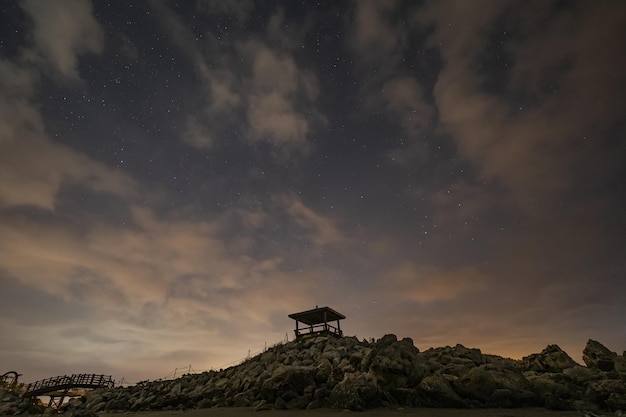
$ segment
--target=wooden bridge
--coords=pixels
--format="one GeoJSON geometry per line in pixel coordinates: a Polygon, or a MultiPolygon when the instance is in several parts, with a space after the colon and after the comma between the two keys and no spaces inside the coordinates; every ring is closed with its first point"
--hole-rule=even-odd
{"type": "Polygon", "coordinates": [[[25,387],[24,398],[33,398],[41,395],[50,396],[50,402],[48,406],[59,407],[66,396],[76,396],[75,391],[77,389],[114,388],[114,381],[110,375],[86,374],[72,374],[44,379],[29,384],[25,387]]]}

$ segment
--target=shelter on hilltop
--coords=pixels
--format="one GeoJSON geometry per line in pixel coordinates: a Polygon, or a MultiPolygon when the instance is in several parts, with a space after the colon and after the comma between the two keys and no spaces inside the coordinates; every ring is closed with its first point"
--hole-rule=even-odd
{"type": "Polygon", "coordinates": [[[340,320],[345,319],[345,316],[329,307],[317,307],[314,309],[297,313],[289,314],[288,317],[294,319],[296,324],[295,333],[296,339],[306,338],[321,335],[330,335],[336,337],[342,337],[343,335],[340,325],[340,320]],[[336,326],[329,323],[336,322],[336,326]],[[305,326],[300,326],[301,323],[305,326]]]}

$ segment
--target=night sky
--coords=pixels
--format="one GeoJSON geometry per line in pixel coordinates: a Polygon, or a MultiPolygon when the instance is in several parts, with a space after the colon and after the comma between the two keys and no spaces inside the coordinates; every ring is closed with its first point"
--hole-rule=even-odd
{"type": "Polygon", "coordinates": [[[293,336],[294,323],[287,314],[327,305],[348,316],[341,324],[345,334],[368,339],[390,333],[412,338],[419,349],[458,344],[517,359],[557,343],[580,363],[583,345],[592,337],[620,354],[626,346],[626,3],[622,1],[262,1],[6,0],[0,4],[0,373],[17,370],[25,381],[75,372],[105,373],[130,382],[164,377],[176,368],[220,369],[293,336]]]}

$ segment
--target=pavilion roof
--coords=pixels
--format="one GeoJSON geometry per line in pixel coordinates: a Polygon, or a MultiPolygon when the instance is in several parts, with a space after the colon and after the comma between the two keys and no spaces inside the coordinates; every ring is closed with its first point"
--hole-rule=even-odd
{"type": "Polygon", "coordinates": [[[289,314],[288,317],[300,322],[310,325],[312,325],[332,321],[344,319],[347,317],[328,307],[317,307],[317,308],[310,310],[297,313],[289,314]],[[324,312],[326,315],[326,321],[324,318],[324,312]]]}

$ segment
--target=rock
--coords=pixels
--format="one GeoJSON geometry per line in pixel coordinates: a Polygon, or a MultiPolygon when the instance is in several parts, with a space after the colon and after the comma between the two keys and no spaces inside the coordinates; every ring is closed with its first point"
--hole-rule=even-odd
{"type": "MultiPolygon", "coordinates": [[[[317,337],[278,345],[236,366],[222,370],[184,376],[176,380],[145,382],[129,387],[91,391],[81,400],[74,400],[70,410],[73,414],[154,410],[175,410],[216,407],[253,407],[258,410],[271,409],[310,409],[324,407],[355,410],[362,410],[375,407],[453,407],[457,408],[542,406],[557,410],[582,409],[596,411],[626,409],[626,376],[624,369],[626,358],[609,351],[597,342],[590,341],[585,351],[586,367],[578,365],[556,345],[549,345],[540,353],[527,356],[519,361],[481,353],[479,349],[468,348],[462,345],[433,348],[420,352],[409,338],[399,339],[394,335],[386,335],[375,342],[362,342],[355,338],[317,337]]],[[[21,402],[19,395],[0,390],[0,415],[26,414],[32,405],[21,402]]]]}
{"type": "Polygon", "coordinates": [[[427,376],[420,382],[417,388],[425,395],[421,396],[425,399],[423,405],[429,407],[450,407],[455,408],[464,407],[463,399],[453,390],[448,380],[441,373],[435,373],[437,374],[427,376]]]}
{"type": "Polygon", "coordinates": [[[527,356],[522,359],[522,365],[525,370],[530,370],[538,372],[562,372],[566,369],[579,365],[557,345],[552,344],[548,346],[538,354],[534,354],[527,356]]]}
{"type": "Polygon", "coordinates": [[[115,398],[117,399],[112,399],[105,403],[103,409],[99,408],[101,403],[89,408],[92,408],[96,413],[103,410],[108,411],[126,410],[130,409],[130,403],[127,398],[115,398]]]}
{"type": "Polygon", "coordinates": [[[626,356],[622,355],[623,356],[618,356],[614,357],[614,363],[615,371],[622,373],[626,373],[626,356]]]}
{"type": "Polygon", "coordinates": [[[626,409],[626,394],[623,392],[619,392],[615,393],[611,393],[605,402],[607,409],[613,411],[613,410],[617,411],[621,411],[622,409],[626,409]]]}
{"type": "Polygon", "coordinates": [[[583,351],[583,360],[588,367],[605,371],[611,371],[615,369],[614,358],[618,355],[611,351],[597,341],[589,339],[586,346],[583,351]]]}
{"type": "Polygon", "coordinates": [[[105,402],[105,398],[97,391],[89,391],[84,396],[85,400],[85,404],[86,408],[92,408],[103,402],[105,402]]]}
{"type": "Polygon", "coordinates": [[[267,401],[263,400],[262,400],[254,407],[255,411],[264,411],[271,410],[272,408],[267,401]]]}
{"type": "Polygon", "coordinates": [[[531,384],[519,370],[496,367],[489,365],[482,365],[472,369],[466,374],[452,383],[452,387],[461,397],[476,401],[481,404],[491,407],[530,407],[542,405],[541,397],[533,392],[531,384]]]}
{"type": "Polygon", "coordinates": [[[459,377],[466,373],[466,372],[480,364],[486,363],[488,357],[482,354],[479,349],[469,349],[459,344],[454,347],[447,346],[443,348],[432,348],[419,354],[419,358],[425,368],[426,372],[431,374],[437,371],[446,374],[450,374],[459,377]]]}
{"type": "Polygon", "coordinates": [[[146,397],[141,397],[138,399],[131,405],[130,410],[133,411],[145,410],[149,409],[149,408],[151,404],[157,397],[156,395],[149,395],[146,397]]]}
{"type": "Polygon", "coordinates": [[[580,385],[584,384],[590,381],[598,379],[599,377],[598,371],[593,369],[577,365],[573,367],[563,370],[563,373],[570,378],[577,384],[580,385]]]}
{"type": "Polygon", "coordinates": [[[43,416],[44,417],[49,417],[56,416],[58,415],[58,411],[56,409],[49,407],[44,411],[43,416]]]}
{"type": "Polygon", "coordinates": [[[485,361],[480,349],[472,348],[467,348],[461,344],[457,344],[452,352],[453,357],[455,357],[472,361],[476,365],[480,365],[486,362],[485,361]]]}
{"type": "MultiPolygon", "coordinates": [[[[206,398],[204,398],[197,402],[196,406],[200,409],[210,408],[214,406],[215,404],[213,400],[206,398]]],[[[266,403],[265,401],[264,404],[266,403]]]]}
{"type": "Polygon", "coordinates": [[[604,379],[593,382],[588,385],[584,396],[602,409],[614,410],[626,408],[626,382],[622,378],[618,379],[604,379]]]}
{"type": "Polygon", "coordinates": [[[178,383],[175,383],[170,391],[167,395],[170,397],[175,398],[181,395],[182,391],[182,383],[180,382],[176,382],[178,383]]]}
{"type": "Polygon", "coordinates": [[[424,366],[420,365],[418,357],[419,350],[414,346],[413,342],[410,338],[406,338],[401,341],[397,341],[396,335],[387,335],[378,341],[367,357],[360,361],[362,369],[366,369],[373,374],[377,376],[379,383],[391,389],[407,386],[415,386],[420,382],[424,375],[426,370],[424,366]]]}
{"type": "MultiPolygon", "coordinates": [[[[281,400],[275,406],[280,409],[287,408],[287,402],[294,398],[286,398],[286,393],[293,392],[295,397],[303,396],[306,388],[315,384],[314,381],[315,374],[317,369],[311,366],[281,366],[273,372],[271,378],[267,379],[263,384],[260,391],[262,398],[269,402],[281,400]]],[[[306,407],[310,399],[302,407],[306,407]]]]}
{"type": "MultiPolygon", "coordinates": [[[[552,410],[571,410],[576,409],[575,402],[583,398],[584,390],[580,386],[573,384],[573,379],[564,372],[574,368],[572,367],[562,373],[536,373],[532,371],[525,372],[524,374],[531,384],[532,390],[542,397],[545,407],[552,410]]],[[[587,368],[577,367],[587,371],[587,368]]]]}
{"type": "Polygon", "coordinates": [[[381,347],[388,346],[396,342],[397,342],[397,336],[393,334],[386,334],[380,339],[376,342],[376,345],[381,347]]]}
{"type": "Polygon", "coordinates": [[[333,369],[332,365],[330,361],[327,357],[322,357],[319,361],[319,363],[316,368],[315,379],[316,384],[322,384],[328,382],[331,375],[333,369]]]}
{"type": "Polygon", "coordinates": [[[240,392],[235,395],[232,399],[232,406],[235,407],[246,407],[251,406],[252,402],[252,400],[247,392],[240,392]]]}
{"type": "Polygon", "coordinates": [[[342,408],[357,411],[361,411],[367,408],[373,408],[381,405],[380,399],[381,397],[375,376],[369,373],[350,373],[345,375],[344,379],[336,385],[331,392],[329,399],[330,406],[336,408],[342,408]]]}
{"type": "Polygon", "coordinates": [[[306,409],[317,409],[322,407],[321,402],[318,400],[314,400],[307,404],[306,409]]]}

